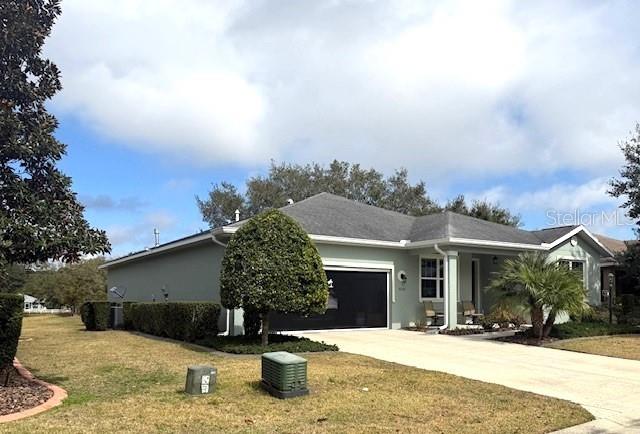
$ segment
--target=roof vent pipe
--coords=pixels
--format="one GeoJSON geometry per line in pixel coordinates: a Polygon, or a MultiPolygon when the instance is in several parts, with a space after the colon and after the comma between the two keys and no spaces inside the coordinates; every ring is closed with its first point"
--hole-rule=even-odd
{"type": "Polygon", "coordinates": [[[158,229],[156,228],[154,228],[154,245],[155,247],[159,246],[160,242],[160,233],[158,229]]]}
{"type": "Polygon", "coordinates": [[[235,211],[235,220],[236,222],[240,221],[240,211],[241,210],[237,209],[235,211]]]}

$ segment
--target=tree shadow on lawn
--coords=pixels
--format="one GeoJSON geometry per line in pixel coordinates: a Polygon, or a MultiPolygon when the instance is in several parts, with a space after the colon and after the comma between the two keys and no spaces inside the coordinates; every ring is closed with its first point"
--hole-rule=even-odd
{"type": "Polygon", "coordinates": [[[58,385],[65,382],[69,380],[68,376],[57,375],[53,374],[49,375],[45,374],[42,374],[40,369],[30,367],[25,365],[25,368],[34,376],[38,379],[49,383],[58,385]]]}

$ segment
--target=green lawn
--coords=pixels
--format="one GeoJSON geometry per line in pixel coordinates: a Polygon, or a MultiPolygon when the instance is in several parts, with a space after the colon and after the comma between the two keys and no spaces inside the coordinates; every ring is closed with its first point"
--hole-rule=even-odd
{"type": "Polygon", "coordinates": [[[236,432],[280,432],[299,433],[322,432],[351,433],[371,432],[508,433],[539,433],[551,431],[590,420],[591,415],[578,406],[567,402],[445,374],[420,370],[360,356],[331,352],[304,355],[309,361],[309,382],[312,393],[307,397],[282,401],[268,396],[258,386],[260,371],[259,356],[221,356],[197,350],[190,346],[140,336],[123,331],[85,332],[78,318],[34,317],[25,319],[18,357],[35,374],[66,389],[71,394],[63,406],[29,419],[0,426],[2,432],[236,432]],[[217,366],[219,375],[218,390],[212,395],[196,398],[187,397],[182,393],[187,365],[207,363],[217,366]]]}
{"type": "Polygon", "coordinates": [[[638,360],[640,360],[640,335],[631,335],[629,336],[608,336],[560,341],[548,345],[549,347],[586,353],[638,360]]]}

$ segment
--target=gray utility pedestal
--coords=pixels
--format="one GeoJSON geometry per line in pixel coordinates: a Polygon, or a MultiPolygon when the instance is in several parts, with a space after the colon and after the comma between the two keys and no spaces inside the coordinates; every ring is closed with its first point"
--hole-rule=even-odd
{"type": "Polygon", "coordinates": [[[217,373],[217,369],[213,367],[205,365],[193,365],[188,367],[187,377],[186,381],[185,392],[190,395],[202,395],[211,393],[215,389],[217,373]]]}
{"type": "Polygon", "coordinates": [[[262,377],[261,386],[272,395],[282,399],[306,395],[309,393],[307,386],[307,360],[291,353],[280,351],[262,354],[262,377]]]}

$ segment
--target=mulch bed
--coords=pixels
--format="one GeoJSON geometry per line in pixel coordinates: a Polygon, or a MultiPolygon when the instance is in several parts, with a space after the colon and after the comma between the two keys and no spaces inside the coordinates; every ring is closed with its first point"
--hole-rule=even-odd
{"type": "Polygon", "coordinates": [[[516,333],[515,335],[497,338],[496,337],[495,341],[523,344],[523,345],[542,346],[556,341],[559,339],[548,337],[541,340],[526,333],[516,333]]]}
{"type": "Polygon", "coordinates": [[[45,386],[24,378],[17,373],[14,368],[10,368],[11,370],[10,378],[7,387],[3,387],[6,373],[0,373],[0,415],[6,415],[32,408],[44,403],[53,396],[53,392],[45,386]]]}

